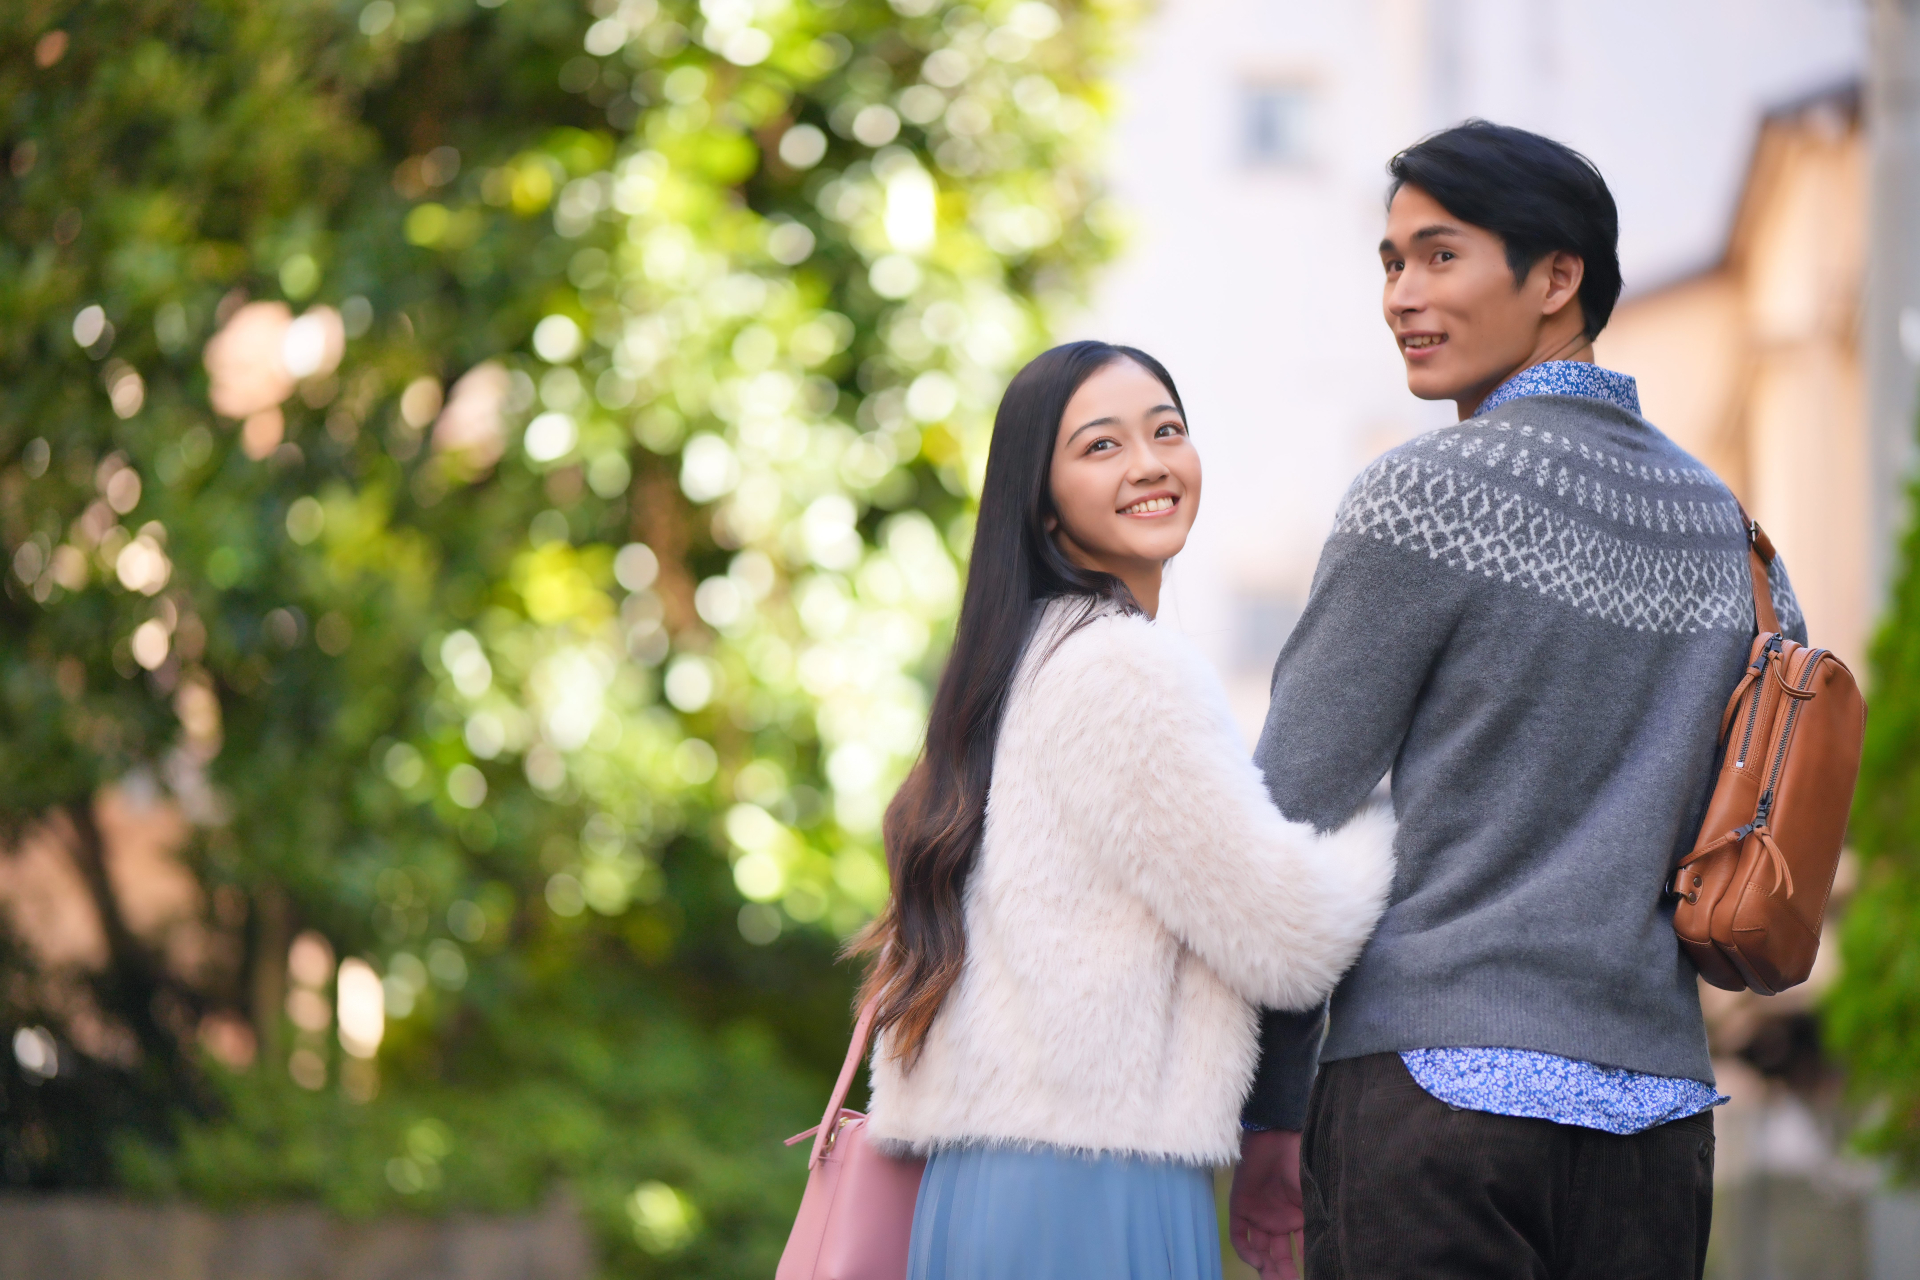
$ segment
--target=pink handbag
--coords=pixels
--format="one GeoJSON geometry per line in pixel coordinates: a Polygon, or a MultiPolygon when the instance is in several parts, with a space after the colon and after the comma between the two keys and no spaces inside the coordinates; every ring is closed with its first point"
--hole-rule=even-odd
{"type": "Polygon", "coordinates": [[[812,1136],[808,1179],[796,1221],[776,1273],[776,1280],[906,1280],[911,1225],[925,1158],[888,1157],[867,1140],[865,1115],[842,1107],[857,1066],[864,1057],[876,1009],[871,1001],[859,1014],[849,1049],[821,1124],[785,1141],[789,1147],[812,1136]]]}

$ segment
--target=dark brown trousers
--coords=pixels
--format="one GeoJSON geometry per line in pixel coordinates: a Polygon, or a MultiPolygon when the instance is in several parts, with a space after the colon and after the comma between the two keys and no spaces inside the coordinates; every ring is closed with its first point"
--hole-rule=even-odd
{"type": "Polygon", "coordinates": [[[1711,1215],[1714,1136],[1710,1111],[1626,1137],[1544,1121],[1453,1108],[1424,1092],[1395,1053],[1324,1063],[1312,1091],[1302,1148],[1307,1280],[1697,1280],[1704,1270],[1711,1215]]]}

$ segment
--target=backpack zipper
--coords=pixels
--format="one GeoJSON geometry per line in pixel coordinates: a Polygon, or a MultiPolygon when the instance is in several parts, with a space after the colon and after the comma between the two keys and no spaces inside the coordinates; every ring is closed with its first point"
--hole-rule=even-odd
{"type": "MultiPolygon", "coordinates": [[[[1777,782],[1784,765],[1784,757],[1800,702],[1797,698],[1788,709],[1767,786],[1759,799],[1753,820],[1729,833],[1736,850],[1754,832],[1769,825],[1777,782]]],[[[1804,692],[1810,684],[1814,669],[1826,650],[1810,650],[1810,655],[1797,688],[1804,692]]],[[[1789,897],[1793,890],[1789,882],[1789,897]]]]}
{"type": "Polygon", "coordinates": [[[1754,831],[1768,824],[1773,798],[1773,790],[1770,786],[1762,795],[1757,806],[1754,819],[1732,833],[1742,842],[1754,831]]]}
{"type": "MultiPolygon", "coordinates": [[[[1744,768],[1756,724],[1760,700],[1765,686],[1764,677],[1755,680],[1754,689],[1740,749],[1735,768],[1744,768]]],[[[1763,674],[1771,657],[1781,649],[1782,638],[1777,632],[1769,640],[1752,665],[1752,669],[1763,674]]]]}
{"type": "MultiPolygon", "coordinates": [[[[1784,765],[1784,758],[1800,702],[1797,698],[1788,709],[1769,779],[1764,799],[1769,808],[1773,791],[1784,765]]],[[[1817,664],[1827,651],[1816,649],[1811,651],[1797,688],[1803,692],[1809,686],[1817,664]]]]}

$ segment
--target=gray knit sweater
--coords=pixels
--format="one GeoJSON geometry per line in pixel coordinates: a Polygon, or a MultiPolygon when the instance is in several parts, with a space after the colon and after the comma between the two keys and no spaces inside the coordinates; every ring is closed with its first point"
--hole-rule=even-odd
{"type": "MultiPolygon", "coordinates": [[[[1328,830],[1343,823],[1389,770],[1400,829],[1392,903],[1362,957],[1334,995],[1322,1045],[1322,1015],[1266,1014],[1262,1061],[1244,1117],[1266,1127],[1301,1128],[1316,1060],[1449,1045],[1530,1049],[1647,1073],[1712,1081],[1694,969],[1678,949],[1663,888],[1671,862],[1695,837],[1714,774],[1718,718],[1746,660],[1755,627],[1743,528],[1735,498],[1712,473],[1637,415],[1592,398],[1544,394],[1510,401],[1483,417],[1428,433],[1370,464],[1342,500],[1302,616],[1275,665],[1270,712],[1255,756],[1281,810],[1328,830]]],[[[1804,623],[1780,562],[1772,574],[1782,626],[1804,640],[1804,623]]]]}

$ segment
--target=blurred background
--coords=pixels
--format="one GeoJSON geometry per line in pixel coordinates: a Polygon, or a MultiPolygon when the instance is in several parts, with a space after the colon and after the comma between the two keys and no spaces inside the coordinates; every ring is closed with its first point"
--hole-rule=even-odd
{"type": "Polygon", "coordinates": [[[1620,200],[1627,293],[1598,354],[1639,379],[1647,415],[1728,479],[1784,550],[1816,634],[1862,671],[1873,707],[1867,764],[1821,969],[1805,988],[1771,1000],[1706,993],[1721,1081],[1716,1277],[1920,1277],[1920,990],[1920,586],[1907,492],[1920,353],[1920,5],[1908,0],[1354,0],[980,0],[17,0],[0,18],[0,1055],[0,1277],[756,1277],[772,1274],[805,1172],[778,1140],[815,1122],[844,1047],[853,974],[834,954],[885,897],[877,819],[914,752],[961,581],[991,413],[1006,376],[1050,341],[1095,334],[1153,350],[1179,379],[1208,468],[1208,504],[1164,610],[1218,666],[1250,735],[1341,490],[1372,455],[1450,416],[1409,396],[1379,317],[1375,255],[1387,157],[1422,134],[1473,114],[1550,133],[1592,156],[1620,200]]]}

